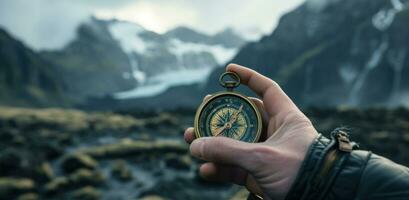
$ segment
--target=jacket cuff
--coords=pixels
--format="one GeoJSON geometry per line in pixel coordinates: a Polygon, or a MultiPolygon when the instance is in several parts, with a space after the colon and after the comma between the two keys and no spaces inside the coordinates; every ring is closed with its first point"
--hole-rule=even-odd
{"type": "MultiPolygon", "coordinates": [[[[337,179],[344,179],[350,176],[348,174],[340,176],[339,175],[343,170],[345,165],[349,165],[348,160],[351,152],[355,149],[357,149],[357,145],[349,140],[349,137],[347,133],[341,129],[336,129],[331,134],[331,140],[321,135],[317,136],[308,150],[306,157],[299,171],[296,179],[285,200],[297,200],[302,199],[306,200],[313,199],[315,200],[320,199],[326,199],[331,190],[333,185],[337,185],[338,183],[337,179]]],[[[361,163],[355,163],[356,167],[361,167],[361,163]]]]}

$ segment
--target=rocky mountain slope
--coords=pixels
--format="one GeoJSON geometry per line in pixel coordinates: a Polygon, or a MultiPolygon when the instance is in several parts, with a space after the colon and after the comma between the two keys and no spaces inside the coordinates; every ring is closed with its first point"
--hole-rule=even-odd
{"type": "MultiPolygon", "coordinates": [[[[387,0],[383,1],[361,0],[307,0],[303,5],[282,17],[276,30],[270,35],[263,38],[258,42],[247,44],[235,57],[232,62],[248,66],[271,77],[281,84],[287,93],[300,105],[328,106],[343,104],[355,106],[366,106],[408,104],[409,100],[409,25],[409,0],[387,0]]],[[[222,70],[215,70],[209,82],[214,84],[222,70]]],[[[212,91],[215,85],[210,83],[207,91],[212,91]]]]}
{"type": "Polygon", "coordinates": [[[81,100],[88,96],[93,96],[120,91],[120,90],[132,88],[135,83],[134,79],[125,80],[122,75],[125,71],[130,71],[127,55],[121,51],[120,47],[110,34],[103,21],[93,20],[78,27],[76,39],[67,45],[64,49],[55,51],[46,52],[42,52],[41,55],[50,62],[57,66],[58,73],[62,75],[60,78],[67,84],[67,91],[71,96],[81,100]]]}
{"type": "Polygon", "coordinates": [[[50,106],[57,105],[61,106],[68,105],[69,101],[65,97],[65,84],[61,81],[60,81],[53,65],[43,59],[39,55],[28,48],[23,44],[16,40],[5,31],[0,28],[0,104],[4,104],[18,106],[50,106]]]}
{"type": "Polygon", "coordinates": [[[136,24],[128,22],[115,20],[101,20],[92,18],[78,27],[77,38],[65,48],[57,51],[43,52],[43,56],[60,67],[61,73],[66,74],[63,78],[67,83],[70,93],[80,98],[101,96],[114,93],[117,98],[124,98],[157,95],[171,86],[195,83],[203,81],[213,68],[231,59],[236,53],[238,48],[244,44],[244,40],[229,30],[211,36],[199,33],[186,27],[179,27],[164,34],[160,34],[147,30],[136,24]],[[185,80],[176,78],[175,76],[186,76],[185,80]]]}

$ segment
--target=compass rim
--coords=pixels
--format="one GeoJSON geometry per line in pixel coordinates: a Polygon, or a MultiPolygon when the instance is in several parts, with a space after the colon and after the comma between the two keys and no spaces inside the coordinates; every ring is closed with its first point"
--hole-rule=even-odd
{"type": "MultiPolygon", "coordinates": [[[[204,109],[210,102],[219,97],[224,96],[234,96],[239,98],[243,100],[248,103],[254,111],[256,115],[257,119],[257,125],[258,125],[255,139],[253,141],[249,141],[249,142],[254,143],[258,142],[261,136],[262,126],[263,126],[262,121],[262,119],[260,111],[253,101],[252,101],[247,97],[237,92],[223,91],[224,92],[220,92],[212,94],[210,98],[201,103],[201,104],[198,108],[195,115],[194,128],[194,133],[197,139],[198,138],[203,137],[203,134],[200,133],[199,124],[199,120],[204,109]]],[[[248,141],[244,141],[242,142],[246,142],[248,141]]],[[[243,140],[238,140],[241,141],[243,140]]]]}

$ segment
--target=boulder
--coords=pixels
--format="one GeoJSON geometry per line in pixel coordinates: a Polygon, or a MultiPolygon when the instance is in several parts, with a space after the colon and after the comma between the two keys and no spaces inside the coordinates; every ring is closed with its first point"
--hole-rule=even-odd
{"type": "Polygon", "coordinates": [[[27,194],[23,194],[18,197],[17,200],[36,200],[40,199],[38,194],[34,193],[25,193],[27,194]]]}
{"type": "Polygon", "coordinates": [[[145,125],[148,128],[156,128],[159,126],[175,126],[179,124],[179,122],[177,118],[168,113],[162,113],[155,117],[154,117],[148,120],[145,125]]]}
{"type": "Polygon", "coordinates": [[[88,155],[86,154],[78,153],[74,153],[63,158],[61,165],[62,169],[65,171],[63,172],[70,173],[75,171],[78,169],[94,169],[98,166],[98,162],[88,155]]]}
{"type": "Polygon", "coordinates": [[[55,178],[45,185],[45,189],[46,193],[50,194],[54,194],[58,192],[70,190],[83,186],[93,185],[94,186],[100,185],[104,183],[106,179],[103,175],[103,174],[97,171],[92,171],[88,169],[79,169],[73,173],[68,176],[59,177],[55,178]]]}
{"type": "Polygon", "coordinates": [[[82,188],[74,191],[72,194],[73,199],[80,200],[96,200],[101,199],[101,192],[97,189],[91,186],[86,186],[82,188]]]}
{"type": "Polygon", "coordinates": [[[68,176],[68,177],[70,184],[77,186],[94,185],[102,185],[106,180],[105,176],[100,172],[98,171],[92,171],[88,169],[80,169],[76,171],[68,176]]]}
{"type": "Polygon", "coordinates": [[[57,177],[53,179],[44,186],[44,189],[47,194],[54,194],[58,192],[63,191],[70,185],[69,179],[66,177],[57,177]]]}
{"type": "Polygon", "coordinates": [[[50,181],[54,176],[54,172],[52,168],[48,162],[44,162],[38,166],[35,171],[34,178],[39,181],[44,182],[50,181]]]}
{"type": "Polygon", "coordinates": [[[34,181],[30,179],[24,178],[0,178],[0,199],[14,199],[17,195],[29,192],[34,190],[36,186],[34,181]]]}
{"type": "Polygon", "coordinates": [[[122,160],[118,160],[113,164],[111,173],[113,177],[114,177],[121,181],[129,181],[133,179],[133,175],[132,172],[127,165],[126,161],[122,160]]]}
{"type": "Polygon", "coordinates": [[[138,199],[142,200],[167,200],[169,199],[156,195],[149,195],[145,196],[141,198],[138,199]]]}
{"type": "Polygon", "coordinates": [[[146,153],[150,154],[171,152],[178,153],[186,153],[188,149],[187,145],[177,140],[172,141],[170,140],[163,141],[159,140],[155,141],[139,141],[128,139],[124,139],[118,143],[99,146],[95,147],[91,147],[87,149],[81,150],[81,153],[90,155],[95,158],[120,158],[128,156],[133,156],[137,155],[139,156],[146,153]]]}

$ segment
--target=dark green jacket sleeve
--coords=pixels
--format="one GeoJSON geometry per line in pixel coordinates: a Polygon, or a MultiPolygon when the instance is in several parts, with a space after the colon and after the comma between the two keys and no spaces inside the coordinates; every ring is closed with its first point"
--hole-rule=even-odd
{"type": "MultiPolygon", "coordinates": [[[[318,137],[311,146],[306,158],[300,170],[296,180],[289,193],[286,199],[291,200],[295,199],[310,200],[328,199],[329,200],[385,200],[409,200],[409,170],[406,166],[399,165],[387,159],[367,151],[355,150],[355,148],[345,151],[345,147],[340,149],[340,142],[337,138],[336,132],[330,140],[322,136],[318,137]],[[333,156],[329,156],[329,154],[336,155],[335,160],[333,156]]],[[[355,144],[347,140],[352,148],[355,144]]]]}
{"type": "MultiPolygon", "coordinates": [[[[365,165],[361,174],[361,178],[360,182],[357,186],[356,194],[355,195],[355,199],[361,199],[382,200],[386,199],[403,200],[409,200],[409,169],[401,165],[396,164],[389,160],[380,156],[374,154],[370,154],[367,162],[363,164],[365,165]]],[[[356,153],[352,151],[350,160],[357,159],[362,159],[365,154],[364,152],[356,153]]],[[[345,169],[348,169],[347,165],[345,169]]]]}

